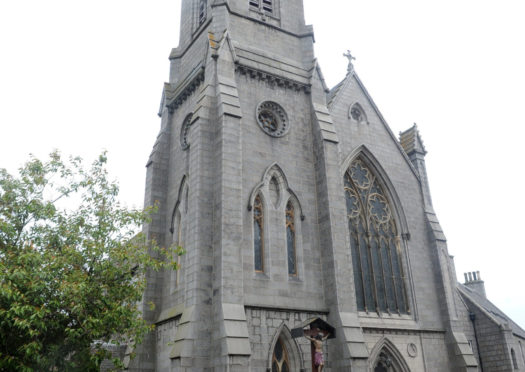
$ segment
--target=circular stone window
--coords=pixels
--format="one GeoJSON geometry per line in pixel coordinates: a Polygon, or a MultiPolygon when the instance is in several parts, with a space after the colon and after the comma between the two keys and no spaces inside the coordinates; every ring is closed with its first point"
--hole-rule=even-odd
{"type": "Polygon", "coordinates": [[[186,150],[188,149],[190,145],[188,141],[188,135],[192,120],[192,114],[188,114],[190,115],[187,115],[183,123],[181,128],[180,141],[182,149],[182,150],[186,150]]]}
{"type": "Polygon", "coordinates": [[[288,118],[283,108],[278,104],[274,102],[270,101],[266,101],[261,103],[257,106],[256,115],[258,124],[265,133],[273,137],[280,137],[284,136],[287,132],[289,128],[288,118]]]}

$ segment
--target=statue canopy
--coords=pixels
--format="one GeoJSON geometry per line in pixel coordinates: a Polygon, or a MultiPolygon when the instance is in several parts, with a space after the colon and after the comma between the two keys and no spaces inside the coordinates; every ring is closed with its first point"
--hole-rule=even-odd
{"type": "Polygon", "coordinates": [[[298,327],[291,330],[292,338],[304,337],[306,335],[311,336],[309,337],[315,336],[319,333],[323,333],[324,335],[328,335],[328,339],[336,338],[335,328],[320,318],[309,318],[298,327]]]}

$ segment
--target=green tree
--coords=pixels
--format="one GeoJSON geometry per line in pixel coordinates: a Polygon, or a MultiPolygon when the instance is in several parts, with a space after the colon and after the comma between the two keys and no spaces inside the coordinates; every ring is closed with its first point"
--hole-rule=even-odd
{"type": "MultiPolygon", "coordinates": [[[[180,246],[162,250],[153,242],[148,242],[143,234],[137,232],[155,210],[134,210],[123,207],[117,200],[118,185],[108,180],[106,168],[107,155],[103,154],[87,169],[79,158],[64,160],[55,151],[46,162],[33,158],[20,169],[16,178],[0,168],[0,371],[98,371],[101,361],[111,357],[106,344],[138,344],[152,327],[143,320],[137,305],[142,298],[147,270],[177,269],[173,255],[182,254],[180,246]]],[[[115,367],[121,367],[119,359],[113,358],[115,367]]]]}

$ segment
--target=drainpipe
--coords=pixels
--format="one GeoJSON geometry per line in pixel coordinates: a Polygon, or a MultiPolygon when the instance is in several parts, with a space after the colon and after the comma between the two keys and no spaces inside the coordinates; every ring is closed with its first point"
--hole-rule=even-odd
{"type": "Polygon", "coordinates": [[[478,338],[477,334],[476,323],[476,315],[472,312],[470,312],[469,317],[473,325],[475,339],[476,343],[478,358],[480,365],[481,372],[483,372],[483,364],[481,356],[478,338]]]}

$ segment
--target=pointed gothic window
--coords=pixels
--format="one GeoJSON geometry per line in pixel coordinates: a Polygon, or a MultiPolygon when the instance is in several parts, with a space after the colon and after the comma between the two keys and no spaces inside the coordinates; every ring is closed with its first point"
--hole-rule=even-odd
{"type": "Polygon", "coordinates": [[[295,212],[293,204],[290,200],[287,204],[285,213],[286,219],[286,228],[287,248],[288,272],[290,276],[297,276],[297,267],[296,248],[295,225],[295,212]]]}
{"type": "Polygon", "coordinates": [[[345,193],[348,222],[350,233],[351,249],[357,305],[359,311],[372,311],[405,314],[410,312],[408,304],[401,258],[400,238],[388,199],[377,179],[363,161],[359,159],[353,162],[344,177],[345,193]]]}
{"type": "Polygon", "coordinates": [[[260,195],[257,195],[254,202],[253,212],[254,226],[254,264],[256,272],[264,272],[264,209],[262,199],[260,195]]]}
{"type": "Polygon", "coordinates": [[[279,338],[276,343],[273,354],[272,359],[272,372],[290,372],[290,366],[288,357],[288,353],[284,344],[281,338],[279,338]]]}
{"type": "Polygon", "coordinates": [[[199,3],[199,25],[203,24],[206,20],[207,16],[207,0],[200,0],[199,3]]]}

